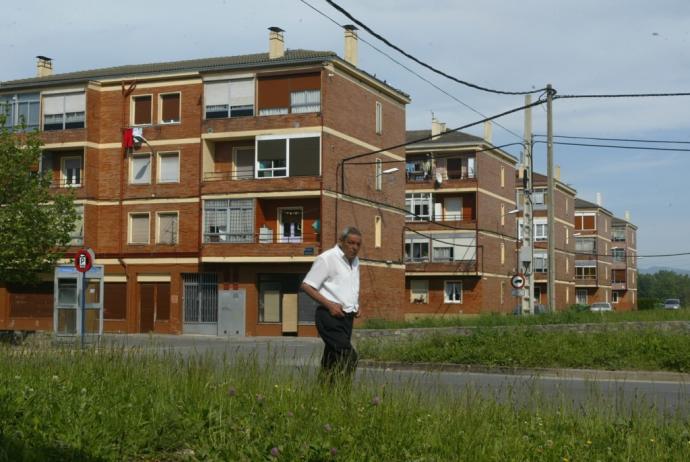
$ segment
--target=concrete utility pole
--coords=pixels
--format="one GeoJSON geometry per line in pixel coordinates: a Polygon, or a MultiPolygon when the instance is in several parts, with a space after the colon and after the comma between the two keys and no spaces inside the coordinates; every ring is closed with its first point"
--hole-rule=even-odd
{"type": "Polygon", "coordinates": [[[532,123],[531,102],[531,95],[525,95],[525,102],[526,109],[524,115],[524,148],[521,169],[521,175],[523,191],[521,204],[517,204],[522,210],[522,242],[519,254],[520,263],[519,267],[525,278],[524,294],[521,298],[521,314],[534,314],[534,300],[533,237],[533,205],[531,196],[533,187],[532,163],[532,123]]]}
{"type": "Polygon", "coordinates": [[[553,142],[553,115],[552,111],[553,91],[551,84],[547,84],[547,188],[547,238],[548,242],[547,263],[548,279],[547,284],[548,306],[549,312],[556,312],[555,275],[556,270],[555,259],[555,236],[554,209],[555,205],[554,196],[553,142]]]}

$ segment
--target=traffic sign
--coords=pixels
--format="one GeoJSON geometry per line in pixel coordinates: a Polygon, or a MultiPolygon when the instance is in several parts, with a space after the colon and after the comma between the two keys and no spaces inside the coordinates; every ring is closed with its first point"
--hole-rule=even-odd
{"type": "Polygon", "coordinates": [[[525,276],[521,273],[519,273],[514,275],[511,279],[511,283],[512,287],[516,289],[520,289],[524,287],[525,281],[525,276]]]}
{"type": "Polygon", "coordinates": [[[90,249],[81,249],[75,254],[74,264],[78,272],[85,273],[90,270],[94,262],[95,258],[94,252],[90,249]]]}

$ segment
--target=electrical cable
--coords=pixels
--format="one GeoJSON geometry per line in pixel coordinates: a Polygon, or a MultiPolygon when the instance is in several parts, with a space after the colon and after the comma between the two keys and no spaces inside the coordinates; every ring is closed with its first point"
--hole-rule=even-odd
{"type": "MultiPolygon", "coordinates": [[[[370,47],[401,67],[444,94],[481,117],[487,117],[483,113],[462,101],[458,98],[437,85],[423,76],[394,58],[389,54],[377,47],[375,45],[361,37],[358,39],[370,47]]],[[[299,0],[304,4],[341,28],[345,27],[332,18],[309,3],[305,0],[299,0]]],[[[495,121],[495,125],[501,128],[512,135],[513,135],[521,139],[523,138],[518,134],[495,121]]]]}
{"type": "MultiPolygon", "coordinates": [[[[627,138],[611,138],[601,137],[579,136],[553,135],[553,138],[574,139],[592,140],[599,141],[617,141],[624,142],[647,143],[674,144],[690,144],[690,141],[666,140],[633,139],[627,138]]],[[[534,136],[539,137],[547,137],[547,135],[541,134],[534,134],[534,136]]]]}
{"type": "MultiPolygon", "coordinates": [[[[442,154],[435,154],[433,159],[446,159],[455,157],[460,156],[464,154],[474,154],[483,152],[494,151],[500,150],[506,147],[515,146],[524,146],[524,143],[519,143],[509,143],[497,146],[482,149],[474,150],[469,150],[465,152],[457,152],[442,154]]],[[[360,165],[373,165],[380,162],[374,161],[372,162],[349,162],[348,164],[349,166],[360,165]]],[[[403,160],[397,160],[381,161],[380,164],[399,163],[406,163],[407,159],[403,160]]]]}
{"type": "Polygon", "coordinates": [[[326,0],[331,6],[343,14],[376,38],[408,58],[437,74],[463,85],[479,90],[495,94],[510,95],[525,95],[543,92],[545,88],[528,91],[508,91],[492,89],[465,81],[448,74],[420,60],[414,56],[395,45],[360,21],[343,8],[331,0],[326,0]]]}
{"type": "Polygon", "coordinates": [[[635,98],[658,97],[690,96],[690,92],[675,92],[677,93],[668,92],[666,93],[650,93],[628,94],[574,94],[554,95],[553,99],[573,99],[596,98],[635,98]]]}
{"type": "MultiPolygon", "coordinates": [[[[690,152],[690,149],[672,148],[649,147],[639,146],[612,145],[602,144],[581,143],[567,142],[559,142],[555,141],[551,143],[555,145],[577,146],[603,148],[619,149],[636,150],[659,151],[682,152],[690,152]]],[[[548,141],[535,141],[534,144],[548,144],[548,141]]]]}

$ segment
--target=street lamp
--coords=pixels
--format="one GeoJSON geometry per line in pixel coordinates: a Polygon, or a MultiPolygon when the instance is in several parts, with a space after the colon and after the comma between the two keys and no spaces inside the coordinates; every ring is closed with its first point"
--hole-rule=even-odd
{"type": "Polygon", "coordinates": [[[397,172],[399,169],[398,167],[394,167],[381,171],[383,172],[378,173],[377,176],[381,176],[385,174],[388,174],[397,172]]]}

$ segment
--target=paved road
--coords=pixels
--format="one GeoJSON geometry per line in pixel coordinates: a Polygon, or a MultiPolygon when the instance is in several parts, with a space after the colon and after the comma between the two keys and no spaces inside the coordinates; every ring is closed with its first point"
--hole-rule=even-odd
{"type": "MultiPolygon", "coordinates": [[[[627,413],[634,404],[657,409],[660,413],[673,412],[690,415],[690,374],[605,372],[562,370],[535,370],[516,373],[500,373],[481,371],[470,372],[452,367],[445,370],[417,370],[413,367],[401,365],[377,366],[366,362],[359,367],[356,380],[378,386],[386,384],[400,388],[405,387],[425,393],[458,394],[470,391],[502,401],[509,401],[530,406],[530,397],[537,397],[538,402],[548,398],[555,403],[564,402],[578,404],[600,403],[618,412],[627,413]]],[[[107,344],[129,347],[155,347],[165,351],[173,351],[186,356],[196,354],[208,354],[216,358],[227,360],[251,355],[261,361],[272,360],[279,366],[290,368],[298,367],[313,375],[318,368],[322,347],[321,340],[312,338],[268,337],[252,337],[232,339],[198,336],[119,335],[105,335],[103,342],[107,344]]]]}

